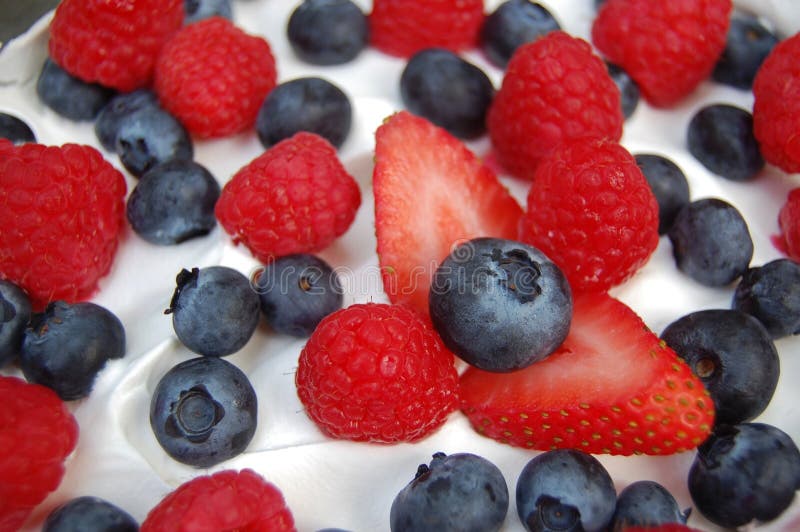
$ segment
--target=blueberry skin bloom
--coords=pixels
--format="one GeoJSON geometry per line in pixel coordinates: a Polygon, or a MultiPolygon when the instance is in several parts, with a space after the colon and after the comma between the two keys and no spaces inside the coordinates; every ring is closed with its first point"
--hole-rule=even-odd
{"type": "Polygon", "coordinates": [[[220,16],[232,20],[233,16],[231,2],[231,0],[184,0],[184,13],[185,11],[184,25],[193,23],[214,16],[220,16]]]}
{"type": "Polygon", "coordinates": [[[432,280],[429,298],[429,308],[432,321],[447,347],[466,362],[487,371],[506,372],[522,368],[545,358],[563,342],[569,330],[572,313],[572,298],[569,284],[560,269],[536,248],[514,241],[492,238],[478,238],[462,244],[455,248],[436,270],[432,280]]]}
{"type": "Polygon", "coordinates": [[[0,138],[4,138],[9,140],[15,144],[19,144],[29,142],[36,142],[35,135],[28,124],[21,119],[11,114],[0,112],[0,138]]]}
{"type": "Polygon", "coordinates": [[[115,94],[115,90],[92,83],[87,83],[77,78],[72,76],[48,58],[45,62],[38,78],[36,88],[39,98],[51,109],[62,116],[74,121],[89,121],[94,119],[100,111],[115,94]]]}
{"type": "Polygon", "coordinates": [[[346,63],[352,60],[366,47],[368,40],[368,19],[358,6],[349,0],[305,0],[302,4],[296,8],[290,16],[287,28],[287,35],[291,46],[300,59],[308,63],[320,65],[336,65],[346,63]]]}
{"type": "Polygon", "coordinates": [[[640,89],[636,83],[624,69],[617,65],[606,62],[607,69],[612,79],[619,89],[621,96],[621,105],[623,116],[627,119],[633,114],[637,107],[640,99],[640,89]]]}
{"type": "Polygon", "coordinates": [[[800,333],[800,264],[789,259],[777,259],[757,268],[752,268],[746,271],[736,289],[733,297],[732,308],[745,312],[757,318],[766,328],[774,340],[783,337],[800,333]]]}
{"type": "Polygon", "coordinates": [[[32,310],[30,301],[26,293],[15,284],[5,280],[0,280],[0,368],[13,361],[17,356],[21,348],[25,331],[31,316],[32,310]]]}
{"type": "Polygon", "coordinates": [[[654,527],[659,525],[672,523],[685,524],[687,519],[687,513],[682,512],[676,500],[668,490],[658,483],[653,481],[644,480],[632,483],[622,490],[618,496],[614,515],[609,529],[615,531],[619,531],[631,526],[644,527],[654,527]]]}
{"type": "Polygon", "coordinates": [[[238,455],[245,450],[255,433],[257,422],[257,396],[246,375],[235,366],[220,358],[201,357],[185,361],[175,366],[164,375],[155,389],[150,406],[150,421],[151,427],[160,445],[174,460],[199,468],[208,468],[238,455]]]}
{"type": "Polygon", "coordinates": [[[159,107],[157,97],[152,90],[142,89],[133,92],[117,94],[104,106],[97,116],[94,126],[96,136],[104,148],[111,152],[115,152],[118,133],[122,122],[131,114],[145,107],[159,107]]]}
{"type": "Polygon", "coordinates": [[[139,531],[139,525],[132,516],[117,506],[97,497],[83,496],[71,500],[63,504],[50,513],[42,528],[43,532],[135,532],[139,531]]]}
{"type": "Polygon", "coordinates": [[[737,12],[731,19],[726,41],[726,47],[716,64],[711,76],[715,81],[738,88],[747,90],[752,89],[753,82],[758,69],[774,47],[780,40],[760,23],[755,16],[737,12]]]}
{"type": "Polygon", "coordinates": [[[637,154],[634,159],[645,177],[657,200],[659,211],[659,235],[665,235],[672,226],[679,211],[690,203],[690,192],[688,182],[682,170],[671,160],[656,154],[637,154]]]}
{"type": "Polygon", "coordinates": [[[549,11],[539,4],[528,0],[510,0],[503,3],[492,13],[487,17],[481,29],[481,45],[488,58],[497,66],[505,68],[510,58],[518,47],[525,43],[533,41],[551,31],[560,29],[560,25],[549,11]]]}

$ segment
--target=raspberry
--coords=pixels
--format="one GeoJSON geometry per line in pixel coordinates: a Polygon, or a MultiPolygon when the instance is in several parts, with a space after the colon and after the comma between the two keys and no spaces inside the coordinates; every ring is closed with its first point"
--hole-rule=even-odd
{"type": "Polygon", "coordinates": [[[50,27],[49,53],[52,59],[71,74],[88,82],[94,82],[126,92],[149,85],[151,81],[156,58],[165,42],[181,27],[184,15],[182,0],[119,0],[112,2],[105,0],[63,0],[57,8],[50,27]]]}
{"type": "Polygon", "coordinates": [[[226,136],[248,130],[254,126],[259,109],[266,96],[275,86],[277,76],[275,62],[268,42],[262,38],[247,34],[227,19],[216,16],[186,26],[165,45],[156,63],[155,76],[155,89],[163,106],[180,120],[193,135],[205,138],[226,136]]]}
{"type": "Polygon", "coordinates": [[[608,0],[595,19],[592,29],[592,41],[609,61],[622,67],[637,83],[648,102],[659,107],[671,106],[689,94],[704,80],[708,78],[725,47],[732,5],[731,0],[673,0],[656,4],[651,0],[608,0]]]}
{"type": "Polygon", "coordinates": [[[501,88],[496,95],[487,117],[489,133],[499,161],[511,173],[522,178],[530,179],[540,161],[563,141],[580,136],[607,137],[617,141],[621,136],[624,118],[621,111],[620,94],[601,59],[592,53],[590,45],[561,31],[553,31],[546,36],[520,47],[509,62],[501,88]]]}
{"type": "Polygon", "coordinates": [[[27,291],[35,309],[42,309],[48,302],[58,299],[74,302],[90,297],[97,289],[99,279],[109,272],[117,249],[119,235],[124,226],[126,184],[122,175],[95,148],[74,144],[67,144],[61,147],[50,147],[38,144],[24,144],[16,147],[0,138],[0,228],[0,277],[15,283],[27,291]]]}
{"type": "Polygon", "coordinates": [[[263,531],[278,532],[295,530],[293,517],[285,502],[282,494],[278,488],[250,469],[240,471],[224,470],[208,476],[200,476],[184,483],[166,497],[150,511],[141,527],[141,532],[180,531],[209,532],[225,530],[235,530],[243,532],[258,532],[263,531]]]}
{"type": "Polygon", "coordinates": [[[455,52],[469,48],[477,45],[479,33],[484,19],[483,0],[375,0],[369,19],[370,43],[385,53],[401,57],[409,57],[422,49],[435,47],[446,48],[455,52]]]}
{"type": "Polygon", "coordinates": [[[407,306],[369,303],[356,304],[328,315],[316,328],[300,355],[296,379],[298,394],[306,412],[325,434],[335,438],[382,443],[393,443],[419,440],[441,426],[457,404],[457,374],[452,353],[447,350],[430,324],[407,306]]]}
{"type": "Polygon", "coordinates": [[[527,200],[527,210],[520,225],[520,239],[538,248],[561,267],[575,293],[604,291],[627,280],[646,262],[658,244],[658,208],[655,197],[634,158],[619,144],[606,140],[581,139],[565,145],[542,163],[537,170],[527,200]]]}
{"type": "Polygon", "coordinates": [[[769,162],[789,173],[800,172],[800,83],[786,81],[800,79],[800,32],[778,44],[763,63],[756,76],[753,87],[754,99],[753,112],[754,132],[764,158],[769,162]]]}
{"type": "Polygon", "coordinates": [[[791,258],[796,261],[800,261],[800,187],[790,190],[785,203],[780,210],[778,220],[782,238],[781,247],[784,252],[791,258]]]}
{"type": "Polygon", "coordinates": [[[31,512],[47,495],[58,487],[64,473],[64,461],[77,445],[79,426],[65,405],[53,391],[43,386],[27,383],[15,377],[0,376],[0,530],[18,530],[31,512]]]}
{"type": "Polygon", "coordinates": [[[236,242],[242,242],[262,262],[267,263],[276,257],[296,253],[313,253],[324,249],[349,228],[361,203],[361,195],[358,185],[341,164],[332,145],[317,134],[302,132],[275,145],[243,168],[226,184],[214,210],[220,223],[236,242]]]}

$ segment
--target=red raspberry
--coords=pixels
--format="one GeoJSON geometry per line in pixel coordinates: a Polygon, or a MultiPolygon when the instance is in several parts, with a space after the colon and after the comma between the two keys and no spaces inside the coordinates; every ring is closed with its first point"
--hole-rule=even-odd
{"type": "Polygon", "coordinates": [[[157,55],[164,44],[182,25],[184,15],[183,0],[63,0],[57,8],[50,27],[49,53],[52,59],[71,74],[88,82],[94,82],[123,91],[130,91],[150,84],[157,55]]]}
{"type": "Polygon", "coordinates": [[[52,390],[43,386],[27,383],[15,377],[0,376],[0,531],[19,530],[31,512],[47,495],[58,487],[64,474],[64,461],[71,453],[77,444],[79,427],[66,405],[52,390]]]}
{"type": "Polygon", "coordinates": [[[487,117],[489,133],[499,161],[510,173],[529,180],[540,161],[563,141],[580,136],[607,137],[617,141],[621,136],[624,118],[621,110],[620,93],[601,59],[594,55],[588,43],[560,31],[555,31],[518,49],[508,64],[501,88],[496,95],[487,117]]]}
{"type": "Polygon", "coordinates": [[[276,144],[243,168],[226,184],[216,205],[216,217],[235,242],[242,242],[260,260],[266,263],[276,257],[296,253],[312,253],[324,249],[349,228],[361,203],[361,194],[357,183],[347,172],[339,160],[335,149],[328,141],[315,134],[302,132],[276,144]]]}
{"type": "Polygon", "coordinates": [[[408,442],[421,439],[442,425],[457,405],[457,374],[452,353],[448,351],[430,324],[408,306],[369,303],[352,305],[328,315],[318,326],[301,352],[296,377],[298,395],[308,415],[325,434],[335,438],[382,443],[408,442]]]}
{"type": "Polygon", "coordinates": [[[655,2],[651,0],[608,0],[599,12],[592,29],[592,41],[609,61],[622,67],[637,83],[648,102],[658,107],[666,107],[674,104],[689,94],[704,80],[708,78],[725,46],[732,4],[730,0],[671,0],[667,2],[655,2]]]}
{"type": "Polygon", "coordinates": [[[800,186],[789,192],[786,202],[780,210],[778,218],[782,241],[781,244],[782,250],[791,258],[796,261],[800,261],[800,186]]]}
{"type": "Polygon", "coordinates": [[[622,145],[606,140],[580,139],[563,146],[540,164],[534,176],[527,200],[527,210],[520,225],[520,239],[540,249],[561,267],[575,293],[604,291],[629,279],[648,259],[658,245],[658,206],[652,191],[632,155],[622,145]]]}
{"type": "Polygon", "coordinates": [[[278,532],[295,530],[293,517],[285,502],[281,491],[252,470],[245,469],[241,471],[224,470],[209,476],[200,476],[186,482],[164,498],[147,516],[141,527],[141,532],[213,532],[225,530],[235,530],[243,532],[278,532]]]}
{"type": "Polygon", "coordinates": [[[126,184],[122,175],[95,148],[73,144],[51,147],[32,143],[16,146],[0,138],[0,228],[0,277],[16,283],[27,291],[35,309],[42,309],[48,302],[58,299],[74,302],[90,297],[98,288],[98,280],[109,272],[118,246],[118,238],[124,226],[126,184]]]}
{"type": "Polygon", "coordinates": [[[778,44],[762,64],[755,78],[753,88],[754,97],[753,116],[755,136],[759,142],[762,154],[767,161],[790,173],[800,172],[800,85],[797,81],[800,77],[800,32],[778,44]]]}
{"type": "Polygon", "coordinates": [[[375,0],[369,17],[370,43],[385,53],[401,57],[408,57],[425,48],[438,47],[450,49],[455,52],[475,46],[478,41],[479,32],[484,19],[483,0],[375,0]]]}
{"type": "Polygon", "coordinates": [[[164,107],[179,119],[193,135],[204,138],[225,136],[241,132],[253,127],[259,110],[266,96],[275,86],[277,77],[275,63],[269,44],[263,38],[247,34],[223,17],[212,17],[186,26],[165,45],[156,65],[155,76],[155,89],[164,107]]]}

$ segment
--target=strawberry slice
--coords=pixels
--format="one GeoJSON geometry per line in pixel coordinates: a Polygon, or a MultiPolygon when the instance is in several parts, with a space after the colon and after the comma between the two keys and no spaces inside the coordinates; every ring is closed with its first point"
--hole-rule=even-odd
{"type": "Polygon", "coordinates": [[[393,303],[407,303],[427,315],[430,280],[436,268],[457,244],[472,238],[487,236],[515,239],[522,209],[492,171],[455,137],[424,119],[403,111],[390,116],[377,130],[373,178],[377,248],[384,289],[393,303]]]}
{"type": "Polygon", "coordinates": [[[576,448],[590,453],[619,454],[672,454],[696,447],[709,435],[714,419],[713,403],[702,383],[692,372],[688,365],[658,338],[628,306],[604,293],[582,295],[575,299],[571,329],[563,345],[548,358],[519,371],[503,374],[469,368],[460,380],[461,408],[479,433],[512,445],[542,450],[557,448],[576,448]]]}

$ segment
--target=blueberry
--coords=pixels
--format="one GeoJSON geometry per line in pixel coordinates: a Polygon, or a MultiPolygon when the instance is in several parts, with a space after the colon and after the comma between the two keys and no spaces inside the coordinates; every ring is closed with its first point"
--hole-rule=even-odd
{"type": "Polygon", "coordinates": [[[707,198],[692,202],[679,211],[668,233],[677,267],[683,272],[703,285],[717,287],[728,285],[738,278],[747,270],[753,254],[753,243],[745,220],[736,208],[723,200],[715,198],[707,198]]]}
{"type": "Polygon", "coordinates": [[[777,259],[760,267],[748,269],[737,286],[733,297],[732,308],[745,312],[757,318],[766,328],[773,339],[800,333],[800,264],[788,259],[777,259]]]}
{"type": "Polygon", "coordinates": [[[492,238],[478,238],[462,244],[455,248],[436,270],[430,287],[429,306],[432,323],[449,349],[468,363],[488,371],[504,372],[522,368],[546,357],[562,343],[568,333],[572,312],[572,299],[569,284],[560,269],[538,249],[518,242],[492,238]]]}
{"type": "Polygon", "coordinates": [[[324,65],[337,65],[351,61],[366,47],[368,40],[368,19],[358,6],[349,0],[304,0],[290,15],[287,28],[287,34],[291,47],[300,59],[311,64],[324,65]]]}
{"type": "Polygon", "coordinates": [[[258,277],[255,288],[258,292],[262,311],[271,327],[277,332],[298,337],[309,337],[323,317],[341,308],[343,299],[342,288],[337,274],[324,260],[309,254],[295,254],[277,258],[265,267],[258,277]]]}
{"type": "Polygon", "coordinates": [[[478,137],[486,131],[485,117],[494,95],[494,88],[490,80],[482,70],[447,49],[429,48],[418,52],[411,57],[402,73],[400,82],[401,96],[406,108],[413,113],[427,119],[458,137],[468,139],[478,137]]]}
{"type": "Polygon", "coordinates": [[[30,142],[36,142],[36,137],[28,124],[20,118],[10,114],[0,112],[0,138],[4,138],[9,140],[15,144],[30,142]]]}
{"type": "Polygon", "coordinates": [[[136,532],[140,529],[137,521],[129,514],[117,506],[105,500],[90,496],[83,496],[71,500],[61,505],[49,514],[42,528],[42,532],[82,532],[86,531],[99,532],[136,532]]]}
{"type": "Polygon", "coordinates": [[[199,357],[177,364],[162,377],[155,389],[150,406],[150,425],[160,445],[173,458],[182,463],[201,468],[208,468],[242,453],[253,438],[257,423],[257,396],[247,377],[240,369],[223,359],[210,357],[199,357]]]}
{"type": "Polygon", "coordinates": [[[0,368],[15,360],[21,348],[25,331],[31,316],[31,303],[26,293],[15,284],[5,280],[0,280],[0,368]]]}
{"type": "Polygon", "coordinates": [[[89,121],[94,119],[100,111],[114,95],[115,91],[97,84],[84,82],[68,73],[51,60],[47,59],[44,64],[38,79],[36,88],[39,98],[51,109],[62,116],[74,121],[89,121]]]}
{"type": "Polygon", "coordinates": [[[390,512],[390,527],[393,532],[459,531],[490,532],[499,530],[507,513],[509,502],[508,488],[500,470],[488,460],[470,453],[447,454],[435,453],[430,465],[420,465],[414,479],[399,492],[392,504],[390,512]]]}
{"type": "Polygon", "coordinates": [[[690,192],[688,182],[682,170],[672,161],[662,156],[653,154],[637,154],[635,158],[638,165],[645,177],[657,201],[659,210],[659,235],[666,235],[679,211],[690,203],[690,192]]]}
{"type": "Polygon", "coordinates": [[[637,108],[640,97],[640,90],[636,83],[624,69],[614,64],[606,63],[607,69],[611,78],[619,89],[621,97],[621,109],[625,118],[629,118],[637,108]]]}
{"type": "Polygon", "coordinates": [[[610,529],[616,531],[632,526],[641,527],[651,527],[671,523],[686,524],[688,512],[682,512],[676,500],[668,490],[658,483],[653,481],[644,480],[631,483],[619,493],[610,529]]]}
{"type": "Polygon", "coordinates": [[[716,104],[703,107],[692,118],[688,127],[687,141],[690,153],[709,170],[715,174],[734,181],[745,181],[754,178],[761,170],[765,164],[753,131],[753,116],[747,111],[727,104],[716,104]]]}
{"type": "Polygon", "coordinates": [[[712,80],[738,88],[747,90],[751,89],[756,73],[764,60],[779,41],[777,37],[761,24],[756,17],[742,13],[738,13],[731,18],[726,41],[726,47],[717,62],[712,73],[712,80]]]}
{"type": "Polygon", "coordinates": [[[719,427],[699,448],[688,477],[689,492],[697,509],[711,521],[721,526],[732,529],[746,524],[753,520],[769,521],[779,516],[793,501],[796,489],[800,489],[800,451],[789,436],[778,428],[765,424],[754,423],[719,427]]]}
{"type": "Polygon", "coordinates": [[[231,20],[233,17],[232,8],[230,0],[184,0],[184,14],[185,12],[184,24],[190,24],[214,16],[219,16],[231,20]]]}
{"type": "Polygon", "coordinates": [[[259,299],[246,276],[231,268],[220,266],[214,266],[201,269],[193,268],[191,272],[184,269],[176,277],[177,286],[172,299],[170,307],[165,313],[172,313],[173,327],[180,341],[191,350],[204,356],[217,357],[229,355],[241,349],[248,341],[254,332],[260,318],[259,299]]]}
{"type": "Polygon", "coordinates": [[[761,323],[750,315],[731,309],[711,309],[690,313],[669,324],[661,334],[661,338],[682,358],[686,361],[708,390],[715,405],[717,424],[733,424],[753,419],[767,407],[775,391],[780,371],[780,365],[777,350],[768,333],[761,323]]]}
{"type": "Polygon", "coordinates": [[[509,0],[499,5],[485,20],[480,33],[481,46],[484,52],[493,63],[501,68],[505,68],[509,60],[517,48],[523,44],[534,41],[552,31],[560,29],[559,23],[547,9],[538,3],[525,0],[509,0]]]}
{"type": "Polygon", "coordinates": [[[121,322],[112,312],[101,306],[88,302],[71,304],[61,301],[56,301],[48,305],[44,312],[32,314],[30,326],[26,329],[19,358],[21,368],[27,380],[51,388],[64,400],[75,400],[89,395],[97,375],[104,367],[109,359],[122,358],[125,353],[125,331],[121,322]]]}
{"type": "Polygon", "coordinates": [[[159,106],[157,97],[153,91],[144,89],[127,93],[122,93],[115,96],[104,106],[97,116],[94,127],[97,138],[105,149],[111,152],[116,152],[117,146],[117,135],[122,123],[128,116],[144,107],[159,106]]]}
{"type": "Polygon", "coordinates": [[[315,133],[325,138],[337,149],[343,144],[351,128],[352,116],[352,107],[347,95],[335,85],[323,79],[315,77],[307,77],[297,79],[280,84],[273,89],[264,100],[257,117],[256,128],[261,143],[267,148],[301,131],[306,131],[315,133]]]}
{"type": "Polygon", "coordinates": [[[192,238],[208,234],[217,225],[213,209],[220,194],[220,186],[207,169],[192,161],[184,161],[176,160],[157,165],[142,176],[128,198],[126,214],[133,230],[144,239],[151,243],[163,245],[177,244],[192,238]]]}
{"type": "Polygon", "coordinates": [[[516,501],[518,514],[526,530],[533,532],[563,531],[568,532],[591,532],[603,530],[613,517],[616,501],[616,492],[609,473],[597,459],[590,455],[574,449],[560,449],[539,454],[528,462],[521,472],[516,484],[516,501]]]}

